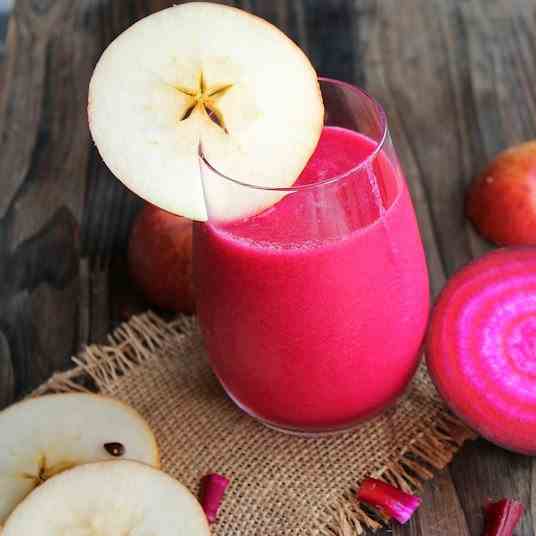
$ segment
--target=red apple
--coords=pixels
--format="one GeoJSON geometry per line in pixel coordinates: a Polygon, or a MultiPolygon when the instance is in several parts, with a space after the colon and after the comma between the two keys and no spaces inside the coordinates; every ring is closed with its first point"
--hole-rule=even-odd
{"type": "Polygon", "coordinates": [[[128,251],[128,264],[131,277],[140,288],[150,303],[163,309],[186,313],[193,313],[195,306],[192,281],[192,222],[185,218],[171,214],[148,203],[137,215],[130,235],[128,251]]]}
{"type": "Polygon", "coordinates": [[[466,215],[484,237],[499,245],[536,245],[536,141],[530,141],[501,152],[472,184],[467,193],[465,207],[466,215]]]}

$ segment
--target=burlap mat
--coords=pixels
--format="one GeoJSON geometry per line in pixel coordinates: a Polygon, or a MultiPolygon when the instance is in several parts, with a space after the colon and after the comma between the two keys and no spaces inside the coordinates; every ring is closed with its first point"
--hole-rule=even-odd
{"type": "Polygon", "coordinates": [[[438,398],[423,366],[419,371],[405,399],[393,410],[352,432],[312,439],[278,433],[262,426],[243,414],[228,400],[208,367],[194,318],[180,317],[168,324],[151,312],[133,318],[110,335],[108,345],[90,346],[74,359],[77,367],[71,371],[54,375],[37,393],[87,390],[92,388],[127,402],[146,417],[156,434],[161,450],[163,468],[197,494],[200,478],[209,472],[220,472],[232,480],[213,531],[215,536],[253,536],[260,534],[275,536],[341,535],[348,536],[361,533],[364,527],[377,528],[380,524],[373,515],[360,507],[355,499],[356,485],[366,476],[378,477],[411,491],[419,488],[421,480],[431,478],[433,468],[441,469],[449,462],[462,443],[473,435],[460,422],[450,415],[438,398]]]}

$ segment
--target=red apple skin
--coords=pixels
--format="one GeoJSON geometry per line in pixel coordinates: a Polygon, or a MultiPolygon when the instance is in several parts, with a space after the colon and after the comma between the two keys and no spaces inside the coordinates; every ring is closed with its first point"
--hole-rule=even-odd
{"type": "Polygon", "coordinates": [[[171,214],[148,203],[137,215],[130,234],[128,250],[128,266],[131,277],[151,304],[163,309],[190,314],[194,312],[195,306],[192,278],[192,222],[185,218],[171,214]]]}
{"type": "Polygon", "coordinates": [[[511,148],[499,154],[479,177],[475,179],[467,193],[465,203],[465,214],[482,236],[498,245],[536,245],[536,139],[511,148]]]}

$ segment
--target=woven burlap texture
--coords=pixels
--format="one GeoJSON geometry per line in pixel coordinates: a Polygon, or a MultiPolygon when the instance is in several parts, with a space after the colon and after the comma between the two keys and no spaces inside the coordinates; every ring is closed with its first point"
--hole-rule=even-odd
{"type": "Polygon", "coordinates": [[[450,414],[439,400],[423,365],[416,376],[406,397],[392,410],[351,432],[317,438],[303,438],[272,431],[240,412],[225,395],[207,364],[195,318],[180,317],[168,323],[151,312],[132,318],[110,335],[108,344],[88,347],[74,359],[77,366],[69,372],[56,374],[35,393],[88,390],[92,388],[130,404],[147,419],[155,433],[160,446],[163,469],[181,481],[197,495],[200,478],[210,472],[219,472],[230,478],[231,482],[213,531],[214,536],[252,536],[262,534],[277,536],[339,535],[350,536],[362,533],[363,528],[379,528],[379,519],[355,500],[355,489],[365,476],[375,476],[409,491],[418,489],[422,480],[431,478],[433,469],[443,468],[466,439],[473,434],[450,414]]]}

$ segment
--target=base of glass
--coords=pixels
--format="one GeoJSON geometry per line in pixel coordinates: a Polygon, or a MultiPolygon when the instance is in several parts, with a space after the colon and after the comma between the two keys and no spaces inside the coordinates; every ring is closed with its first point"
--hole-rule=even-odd
{"type": "Polygon", "coordinates": [[[391,408],[396,405],[401,397],[397,397],[385,407],[366,417],[350,423],[338,426],[322,428],[308,428],[306,429],[297,427],[282,425],[267,420],[259,416],[241,403],[234,397],[220,380],[220,382],[226,394],[237,407],[244,413],[266,427],[278,432],[306,438],[315,438],[351,432],[357,429],[365,423],[387,411],[391,408]]]}
{"type": "Polygon", "coordinates": [[[355,430],[361,426],[365,421],[361,420],[357,423],[334,429],[304,430],[290,427],[286,427],[274,424],[249,413],[245,412],[249,416],[253,418],[258,422],[266,427],[278,432],[305,438],[316,438],[347,433],[355,430]]]}

